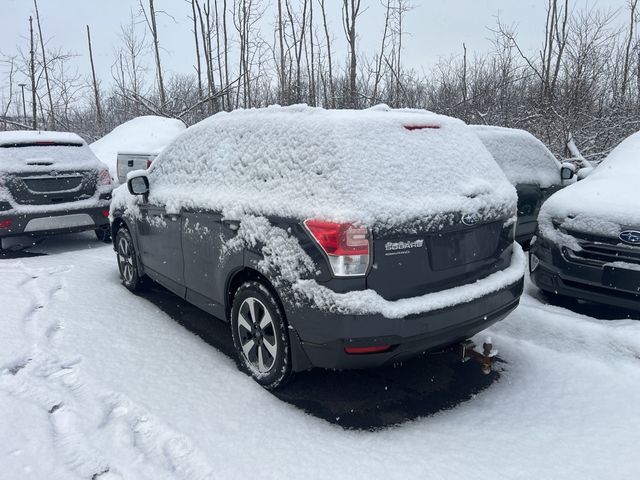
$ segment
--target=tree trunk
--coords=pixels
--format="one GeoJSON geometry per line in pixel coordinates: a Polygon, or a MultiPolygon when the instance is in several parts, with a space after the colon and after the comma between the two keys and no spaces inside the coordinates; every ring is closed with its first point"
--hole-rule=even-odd
{"type": "Polygon", "coordinates": [[[101,125],[103,121],[99,96],[99,92],[95,70],[93,55],[92,50],[92,45],[90,33],[90,29],[89,25],[86,26],[87,34],[89,55],[92,75],[94,95],[98,123],[101,125]]]}
{"type": "Polygon", "coordinates": [[[33,20],[31,16],[29,17],[30,33],[30,71],[32,95],[32,129],[37,131],[37,107],[36,88],[35,65],[35,48],[34,41],[33,24],[33,20]]]}
{"type": "Polygon", "coordinates": [[[38,0],[34,0],[34,4],[39,35],[42,53],[43,67],[44,71],[47,90],[48,99],[49,103],[49,116],[51,120],[50,127],[55,129],[55,115],[53,102],[52,97],[47,63],[46,58],[45,47],[42,32],[37,1],[38,0]]]}
{"type": "Polygon", "coordinates": [[[150,11],[148,20],[152,35],[155,58],[157,75],[160,100],[160,110],[163,111],[165,107],[166,101],[161,62],[159,50],[158,30],[157,29],[154,0],[149,0],[149,7],[150,11]]]}

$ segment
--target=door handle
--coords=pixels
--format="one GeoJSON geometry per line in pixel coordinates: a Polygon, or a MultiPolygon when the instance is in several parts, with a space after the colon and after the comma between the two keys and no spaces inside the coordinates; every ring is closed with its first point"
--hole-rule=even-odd
{"type": "Polygon", "coordinates": [[[178,215],[174,214],[167,214],[166,216],[172,221],[177,221],[178,219],[178,215]]]}

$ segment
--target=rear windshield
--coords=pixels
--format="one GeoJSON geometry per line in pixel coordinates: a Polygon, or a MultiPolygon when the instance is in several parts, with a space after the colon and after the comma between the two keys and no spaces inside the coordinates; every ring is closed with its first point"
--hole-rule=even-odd
{"type": "Polygon", "coordinates": [[[462,122],[433,114],[401,111],[328,111],[300,106],[283,108],[278,107],[217,115],[191,128],[168,147],[153,164],[150,174],[152,198],[174,208],[193,206],[236,212],[279,215],[304,219],[312,216],[395,224],[448,212],[493,210],[499,214],[511,209],[515,194],[501,171],[477,137],[462,122]]]}
{"type": "Polygon", "coordinates": [[[12,143],[0,144],[0,148],[10,148],[33,147],[81,147],[84,145],[80,143],[64,142],[28,142],[24,143],[12,143]]]}
{"type": "Polygon", "coordinates": [[[514,185],[523,184],[533,184],[545,188],[560,183],[560,165],[553,155],[542,142],[527,132],[520,130],[497,129],[473,127],[504,172],[507,177],[514,185]]]}

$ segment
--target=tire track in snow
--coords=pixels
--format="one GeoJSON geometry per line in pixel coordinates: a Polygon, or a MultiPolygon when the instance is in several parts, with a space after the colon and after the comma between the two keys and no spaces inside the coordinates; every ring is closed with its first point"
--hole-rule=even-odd
{"type": "Polygon", "coordinates": [[[54,445],[67,467],[81,478],[112,480],[124,478],[151,479],[167,478],[200,479],[211,479],[215,476],[205,457],[186,436],[175,432],[118,393],[97,394],[83,381],[80,369],[81,357],[62,358],[55,347],[57,334],[65,328],[61,319],[53,318],[49,308],[57,295],[65,290],[66,283],[64,277],[73,267],[29,269],[20,262],[2,270],[23,276],[18,286],[30,296],[30,307],[22,319],[23,332],[30,345],[30,349],[0,372],[0,388],[16,397],[33,402],[48,412],[54,445]]]}

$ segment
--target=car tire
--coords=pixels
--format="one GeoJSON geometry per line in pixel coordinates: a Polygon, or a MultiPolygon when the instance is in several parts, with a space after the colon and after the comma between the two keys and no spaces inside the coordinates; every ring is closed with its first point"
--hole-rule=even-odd
{"type": "Polygon", "coordinates": [[[144,277],[141,273],[138,262],[137,256],[131,234],[127,228],[121,228],[116,235],[116,242],[115,244],[119,270],[123,285],[131,291],[137,291],[141,289],[144,283],[144,277]]]}
{"type": "Polygon", "coordinates": [[[233,341],[241,370],[250,375],[254,380],[267,389],[271,390],[283,385],[291,379],[292,374],[288,331],[288,327],[282,307],[276,297],[266,285],[257,281],[249,281],[241,285],[237,290],[234,296],[231,317],[231,325],[233,341]]]}
{"type": "Polygon", "coordinates": [[[96,236],[98,240],[104,243],[111,243],[111,237],[110,228],[108,225],[94,230],[96,236]]]}

